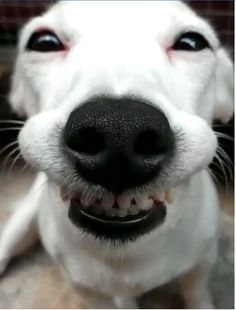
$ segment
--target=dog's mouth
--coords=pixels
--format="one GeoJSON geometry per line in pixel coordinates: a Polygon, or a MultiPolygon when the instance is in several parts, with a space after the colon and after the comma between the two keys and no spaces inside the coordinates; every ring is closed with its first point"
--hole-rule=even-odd
{"type": "Polygon", "coordinates": [[[86,210],[83,210],[80,205],[76,200],[71,200],[69,212],[69,217],[73,223],[83,229],[85,232],[93,234],[95,237],[100,238],[114,240],[119,240],[123,242],[136,239],[140,236],[144,234],[149,232],[157,226],[162,224],[164,222],[166,215],[166,205],[162,202],[158,202],[153,205],[150,209],[145,211],[143,210],[139,211],[137,214],[133,215],[130,214],[122,217],[116,215],[112,216],[107,215],[104,211],[102,214],[97,214],[93,211],[93,207],[86,210]]]}
{"type": "Polygon", "coordinates": [[[93,204],[84,204],[80,194],[70,199],[69,218],[72,223],[81,229],[86,233],[91,234],[97,238],[106,239],[113,241],[120,241],[125,242],[134,240],[141,236],[150,232],[154,229],[162,224],[165,220],[167,212],[166,203],[163,198],[159,199],[156,197],[149,197],[146,202],[139,206],[139,201],[134,198],[124,201],[124,196],[113,200],[112,204],[104,204],[104,199],[97,199],[93,204]]]}

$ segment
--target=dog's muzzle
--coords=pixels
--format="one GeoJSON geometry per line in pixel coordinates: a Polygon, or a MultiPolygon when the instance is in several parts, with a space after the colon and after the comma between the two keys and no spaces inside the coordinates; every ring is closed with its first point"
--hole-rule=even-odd
{"type": "MultiPolygon", "coordinates": [[[[137,99],[130,97],[122,98],[98,97],[88,101],[77,108],[71,113],[67,121],[64,132],[64,142],[66,153],[72,162],[80,178],[81,178],[89,184],[98,185],[117,197],[128,191],[133,190],[146,185],[157,178],[162,168],[173,155],[175,143],[174,136],[167,118],[162,111],[143,100],[137,99]]],[[[116,229],[119,227],[128,227],[129,221],[133,231],[135,231],[135,225],[142,227],[141,222],[149,222],[147,214],[140,212],[140,219],[137,214],[128,218],[119,219],[116,224],[116,229]]],[[[112,226],[107,217],[102,219],[100,215],[96,223],[109,224],[110,230],[112,226]]],[[[89,213],[83,213],[78,216],[87,216],[96,227],[94,216],[89,213]]],[[[76,217],[75,206],[75,201],[73,201],[73,213],[76,217]]],[[[158,215],[155,220],[157,224],[163,220],[163,218],[158,220],[158,215]]],[[[158,212],[162,217],[166,212],[158,212]]],[[[114,216],[112,219],[114,225],[114,216]]]]}

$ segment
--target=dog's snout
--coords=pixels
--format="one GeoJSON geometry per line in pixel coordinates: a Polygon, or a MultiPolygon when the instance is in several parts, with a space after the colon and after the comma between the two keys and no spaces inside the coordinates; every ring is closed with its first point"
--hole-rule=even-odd
{"type": "Polygon", "coordinates": [[[131,98],[116,98],[100,97],[89,101],[76,109],[70,114],[65,128],[64,135],[66,145],[74,155],[76,168],[80,176],[88,182],[100,185],[108,190],[116,193],[120,193],[144,184],[150,181],[156,177],[165,161],[169,158],[174,149],[174,135],[167,119],[163,112],[142,100],[131,98]]]}

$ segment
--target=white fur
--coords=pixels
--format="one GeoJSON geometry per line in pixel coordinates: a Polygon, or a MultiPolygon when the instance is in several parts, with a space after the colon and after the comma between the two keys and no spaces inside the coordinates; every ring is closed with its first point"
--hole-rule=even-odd
{"type": "Polygon", "coordinates": [[[20,134],[19,141],[22,153],[27,161],[43,173],[38,176],[34,185],[3,233],[0,244],[0,269],[4,270],[9,259],[18,253],[18,249],[31,243],[26,240],[36,226],[41,239],[47,251],[55,260],[59,261],[68,280],[87,296],[94,307],[136,307],[135,298],[149,290],[179,277],[185,294],[184,277],[199,265],[205,271],[195,282],[187,300],[189,307],[202,308],[212,307],[207,288],[208,271],[215,260],[217,248],[218,200],[216,191],[206,168],[213,158],[217,144],[211,125],[214,118],[227,121],[233,113],[233,71],[231,61],[220,45],[213,29],[185,5],[177,1],[80,1],[65,1],[54,6],[45,14],[30,21],[22,30],[10,97],[12,106],[18,113],[28,115],[28,120],[20,134]],[[167,218],[159,228],[133,242],[122,245],[113,245],[108,242],[96,240],[91,235],[85,235],[68,220],[68,203],[61,200],[58,185],[79,187],[73,168],[63,155],[59,145],[59,138],[70,112],[89,98],[100,93],[115,96],[131,94],[147,99],[166,114],[172,129],[178,137],[175,157],[152,186],[157,191],[176,187],[175,202],[167,205],[167,218]],[[69,52],[44,54],[25,51],[25,45],[32,32],[41,27],[48,27],[54,30],[61,39],[70,42],[69,52]],[[171,51],[167,55],[166,48],[171,46],[180,32],[193,30],[203,33],[213,48],[194,53],[171,51]]]}

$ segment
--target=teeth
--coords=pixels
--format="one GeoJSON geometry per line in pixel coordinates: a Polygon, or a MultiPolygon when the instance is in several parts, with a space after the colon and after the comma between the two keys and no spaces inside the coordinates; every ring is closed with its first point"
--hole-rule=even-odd
{"type": "Polygon", "coordinates": [[[145,195],[136,194],[138,195],[135,195],[135,198],[137,206],[139,209],[146,210],[150,209],[153,205],[153,200],[147,196],[145,195]]]}
{"type": "Polygon", "coordinates": [[[125,209],[116,209],[118,210],[117,214],[119,217],[123,217],[127,216],[127,210],[125,209]]]}
{"type": "Polygon", "coordinates": [[[111,209],[115,201],[114,196],[111,194],[104,194],[102,198],[101,203],[102,208],[105,208],[103,209],[107,210],[111,209]]]}
{"type": "Polygon", "coordinates": [[[158,194],[159,201],[164,201],[165,199],[165,192],[162,192],[158,194]]]}
{"type": "Polygon", "coordinates": [[[156,192],[155,194],[155,192],[151,194],[151,196],[153,199],[153,200],[157,202],[158,201],[164,201],[165,199],[165,192],[156,192]]]}
{"type": "Polygon", "coordinates": [[[82,195],[80,201],[81,205],[86,208],[87,207],[91,206],[92,205],[96,202],[96,197],[93,195],[89,195],[91,196],[83,194],[82,195]]]}
{"type": "Polygon", "coordinates": [[[127,210],[129,209],[131,204],[131,200],[129,196],[127,195],[122,195],[117,198],[117,202],[119,206],[120,209],[127,210]]]}
{"type": "Polygon", "coordinates": [[[136,215],[142,210],[150,210],[153,206],[153,201],[165,201],[170,204],[174,204],[175,192],[173,187],[165,191],[157,191],[153,193],[145,194],[137,194],[132,198],[128,195],[123,194],[115,198],[112,193],[105,193],[98,202],[97,194],[93,195],[88,193],[83,193],[81,196],[81,192],[76,194],[72,193],[68,193],[68,189],[64,186],[60,186],[60,196],[63,201],[66,201],[73,198],[76,200],[80,201],[82,207],[87,208],[89,207],[96,214],[102,214],[103,212],[108,216],[115,217],[113,216],[124,217],[128,215],[136,215]]]}
{"type": "Polygon", "coordinates": [[[168,189],[167,191],[166,189],[165,196],[165,200],[170,204],[172,204],[174,201],[174,196],[173,189],[168,189]]]}
{"type": "Polygon", "coordinates": [[[129,210],[129,214],[134,215],[138,214],[139,212],[139,210],[136,205],[132,204],[129,209],[128,212],[129,210]]]}

